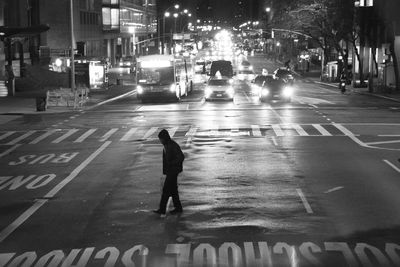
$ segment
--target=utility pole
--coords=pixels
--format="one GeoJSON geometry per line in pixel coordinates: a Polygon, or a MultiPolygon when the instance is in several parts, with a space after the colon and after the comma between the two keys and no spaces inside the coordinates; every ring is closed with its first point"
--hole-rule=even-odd
{"type": "MultiPolygon", "coordinates": [[[[146,39],[149,39],[149,35],[148,37],[149,31],[149,22],[148,5],[148,0],[146,0],[145,4],[145,8],[146,22],[146,39]]],[[[146,49],[145,53],[147,56],[148,52],[148,42],[145,42],[145,49],[146,49]]]]}
{"type": "Polygon", "coordinates": [[[71,91],[74,92],[74,108],[77,108],[77,94],[75,84],[75,73],[74,54],[74,39],[75,41],[74,34],[74,14],[73,7],[74,9],[73,1],[75,0],[70,0],[70,25],[71,47],[70,54],[71,63],[70,61],[71,69],[71,81],[70,79],[71,85],[71,91]]]}

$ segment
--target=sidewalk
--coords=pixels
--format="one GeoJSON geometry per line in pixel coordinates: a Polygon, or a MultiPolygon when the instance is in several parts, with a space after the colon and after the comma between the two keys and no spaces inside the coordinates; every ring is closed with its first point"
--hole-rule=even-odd
{"type": "MultiPolygon", "coordinates": [[[[393,91],[390,93],[382,92],[378,91],[374,92],[369,92],[369,88],[356,88],[351,85],[346,85],[346,90],[350,92],[356,93],[362,95],[366,95],[379,98],[388,100],[400,103],[400,91],[393,91]]],[[[311,82],[334,88],[338,90],[339,91],[338,87],[338,83],[321,82],[319,77],[306,77],[302,77],[310,82],[311,82]]]]}
{"type": "Polygon", "coordinates": [[[100,105],[106,101],[112,101],[112,100],[132,93],[134,89],[134,85],[112,85],[107,89],[91,90],[89,94],[89,98],[87,102],[83,106],[76,109],[72,106],[68,107],[64,106],[52,107],[54,106],[47,107],[47,111],[36,111],[36,96],[34,92],[28,93],[21,93],[17,92],[15,96],[11,97],[0,97],[0,115],[12,115],[35,114],[47,114],[69,112],[84,110],[90,109],[100,105]]]}

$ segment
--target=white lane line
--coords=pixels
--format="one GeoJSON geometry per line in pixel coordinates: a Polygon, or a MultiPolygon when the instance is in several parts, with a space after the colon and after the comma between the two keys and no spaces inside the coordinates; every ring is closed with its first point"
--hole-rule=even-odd
{"type": "Polygon", "coordinates": [[[344,125],[334,123],[333,125],[351,139],[356,143],[362,147],[364,147],[368,148],[369,146],[356,137],[353,133],[343,126],[344,125]]]}
{"type": "Polygon", "coordinates": [[[190,137],[187,139],[186,146],[186,147],[190,147],[192,141],[192,137],[190,137]]]}
{"type": "Polygon", "coordinates": [[[209,130],[209,135],[212,136],[218,136],[219,134],[219,127],[220,126],[216,125],[213,127],[214,128],[209,130]]]}
{"type": "Polygon", "coordinates": [[[184,135],[187,136],[194,136],[196,133],[198,129],[198,127],[191,127],[189,131],[184,135]]]}
{"type": "Polygon", "coordinates": [[[114,128],[110,130],[99,139],[100,142],[104,142],[108,140],[113,134],[119,130],[119,128],[114,128]]]}
{"type": "Polygon", "coordinates": [[[251,125],[253,136],[262,136],[259,125],[251,125]]]}
{"type": "Polygon", "coordinates": [[[292,124],[292,126],[297,132],[300,136],[309,136],[309,134],[298,124],[292,124]]]}
{"type": "Polygon", "coordinates": [[[313,212],[312,208],[311,207],[306,198],[301,189],[296,189],[297,192],[302,201],[303,204],[307,212],[307,213],[312,214],[313,212]]]}
{"type": "Polygon", "coordinates": [[[392,135],[378,135],[378,137],[400,137],[400,135],[394,134],[392,135]]]}
{"type": "Polygon", "coordinates": [[[335,187],[324,192],[326,194],[334,192],[340,190],[344,188],[343,186],[337,186],[339,187],[335,187]]]}
{"type": "Polygon", "coordinates": [[[19,144],[17,144],[7,150],[3,152],[0,154],[0,158],[6,155],[7,155],[13,151],[20,146],[22,145],[19,144]]]}
{"type": "Polygon", "coordinates": [[[4,241],[6,238],[18,228],[31,216],[41,207],[48,202],[48,198],[52,198],[53,197],[70,182],[79,175],[81,171],[85,168],[104,150],[111,144],[111,141],[107,141],[84,161],[75,169],[62,181],[57,185],[50,191],[45,195],[44,199],[39,199],[35,201],[35,203],[22,214],[13,222],[8,226],[0,232],[0,242],[4,241]]]}
{"type": "Polygon", "coordinates": [[[278,141],[277,143],[276,137],[272,136],[272,138],[271,138],[274,145],[277,146],[278,146],[278,141]]]}
{"type": "Polygon", "coordinates": [[[66,133],[60,137],[56,139],[53,141],[52,142],[52,143],[56,143],[56,144],[61,142],[69,137],[80,130],[76,129],[72,129],[70,130],[66,133]]]}
{"type": "Polygon", "coordinates": [[[169,128],[168,131],[171,138],[174,137],[175,133],[178,131],[179,127],[172,127],[174,128],[169,128]]]}
{"type": "Polygon", "coordinates": [[[84,161],[75,169],[62,181],[49,192],[46,194],[44,198],[51,198],[53,197],[64,187],[77,176],[78,176],[80,172],[90,164],[96,157],[112,143],[111,141],[107,141],[103,144],[94,152],[84,161]]]}
{"type": "Polygon", "coordinates": [[[158,129],[158,127],[152,127],[152,128],[148,130],[142,138],[142,139],[146,139],[148,138],[155,133],[158,129]]]}
{"type": "Polygon", "coordinates": [[[0,136],[0,140],[2,140],[10,136],[16,132],[14,131],[10,131],[0,136]]]}
{"type": "Polygon", "coordinates": [[[275,115],[279,120],[282,125],[284,122],[284,121],[277,111],[270,106],[269,107],[269,108],[275,115]]]}
{"type": "Polygon", "coordinates": [[[36,132],[35,130],[31,131],[30,131],[8,143],[6,144],[9,145],[14,145],[18,143],[24,139],[30,136],[36,132]]]}
{"type": "Polygon", "coordinates": [[[274,124],[272,125],[271,125],[274,132],[275,132],[276,136],[285,136],[285,135],[281,128],[279,124],[274,124]]]}
{"type": "Polygon", "coordinates": [[[74,141],[74,143],[80,143],[87,139],[87,138],[95,132],[98,130],[96,129],[91,129],[89,130],[74,141]]]}
{"type": "Polygon", "coordinates": [[[239,134],[239,127],[235,126],[231,128],[230,136],[235,136],[239,134]]]}
{"type": "Polygon", "coordinates": [[[30,144],[36,144],[53,134],[58,131],[57,129],[53,129],[53,130],[48,131],[42,135],[38,137],[29,143],[30,144]]]}
{"type": "Polygon", "coordinates": [[[132,137],[136,132],[137,130],[137,128],[132,128],[119,140],[122,141],[130,141],[132,137]]]}
{"type": "Polygon", "coordinates": [[[400,173],[400,169],[388,160],[384,159],[383,161],[391,167],[396,171],[399,173],[400,173]]]}
{"type": "Polygon", "coordinates": [[[370,145],[376,145],[385,144],[400,143],[400,140],[392,140],[390,141],[371,142],[368,142],[365,144],[370,145]]]}
{"type": "Polygon", "coordinates": [[[13,232],[21,225],[32,215],[49,200],[45,199],[42,199],[44,200],[36,200],[32,206],[22,214],[13,222],[0,232],[0,243],[3,241],[13,232]]]}
{"type": "Polygon", "coordinates": [[[312,126],[316,129],[324,136],[332,136],[332,134],[327,131],[322,125],[318,124],[312,124],[312,126]]]}

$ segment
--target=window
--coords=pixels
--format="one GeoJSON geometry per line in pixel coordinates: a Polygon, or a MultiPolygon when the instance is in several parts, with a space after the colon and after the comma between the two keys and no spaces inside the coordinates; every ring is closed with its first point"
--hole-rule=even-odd
{"type": "Polygon", "coordinates": [[[95,7],[94,6],[94,0],[80,0],[79,2],[79,6],[81,10],[86,10],[93,11],[95,7]]]}
{"type": "Polygon", "coordinates": [[[363,7],[370,7],[374,5],[373,2],[373,0],[360,0],[360,6],[363,7]]]}
{"type": "Polygon", "coordinates": [[[103,5],[109,5],[107,6],[114,5],[112,6],[116,5],[119,5],[119,0],[104,0],[102,1],[103,5]]]}
{"type": "Polygon", "coordinates": [[[102,8],[103,18],[103,29],[106,30],[118,30],[119,28],[119,19],[120,21],[119,14],[119,8],[114,8],[104,7],[102,8]]]}

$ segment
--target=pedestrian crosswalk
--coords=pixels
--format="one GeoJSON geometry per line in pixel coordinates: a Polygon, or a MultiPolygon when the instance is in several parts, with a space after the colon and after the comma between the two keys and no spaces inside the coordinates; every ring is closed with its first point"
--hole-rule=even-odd
{"type": "Polygon", "coordinates": [[[265,137],[272,136],[276,137],[297,136],[342,136],[355,135],[340,124],[267,124],[265,125],[254,125],[242,126],[238,125],[228,127],[216,125],[209,128],[198,126],[188,125],[169,127],[142,127],[118,128],[62,129],[35,130],[23,131],[0,131],[0,145],[30,144],[37,144],[46,143],[57,144],[70,142],[71,143],[81,143],[89,141],[96,141],[100,142],[111,141],[127,142],[132,141],[143,141],[156,139],[159,131],[164,128],[168,129],[171,136],[175,138],[204,137],[242,136],[253,137],[265,137]]]}

